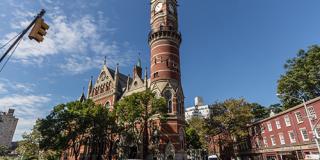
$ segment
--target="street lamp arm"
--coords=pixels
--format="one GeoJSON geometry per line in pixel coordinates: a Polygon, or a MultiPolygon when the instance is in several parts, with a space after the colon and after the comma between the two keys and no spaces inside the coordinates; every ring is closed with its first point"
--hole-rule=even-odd
{"type": "Polygon", "coordinates": [[[289,95],[276,93],[278,94],[275,94],[278,96],[289,97],[300,101],[305,102],[304,98],[300,98],[289,95]]]}

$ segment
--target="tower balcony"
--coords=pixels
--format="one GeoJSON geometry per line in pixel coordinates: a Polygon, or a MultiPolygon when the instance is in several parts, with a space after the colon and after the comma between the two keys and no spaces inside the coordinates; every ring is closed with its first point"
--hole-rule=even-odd
{"type": "Polygon", "coordinates": [[[173,41],[179,45],[180,45],[182,40],[181,33],[179,31],[169,28],[161,28],[157,30],[153,30],[149,32],[148,41],[150,46],[152,43],[160,39],[169,39],[173,41]]]}

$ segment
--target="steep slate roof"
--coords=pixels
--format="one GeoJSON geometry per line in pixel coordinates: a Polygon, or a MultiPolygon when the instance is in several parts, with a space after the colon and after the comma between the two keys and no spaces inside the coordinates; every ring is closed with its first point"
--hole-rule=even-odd
{"type": "MultiPolygon", "coordinates": [[[[120,90],[121,94],[123,91],[122,89],[125,88],[126,88],[126,87],[128,76],[125,75],[119,72],[118,74],[119,76],[119,89],[121,89],[121,92],[120,90]]],[[[115,74],[115,70],[111,69],[112,68],[107,67],[108,70],[113,78],[114,78],[115,74]]],[[[131,80],[132,80],[131,76],[130,79],[131,80]]]]}

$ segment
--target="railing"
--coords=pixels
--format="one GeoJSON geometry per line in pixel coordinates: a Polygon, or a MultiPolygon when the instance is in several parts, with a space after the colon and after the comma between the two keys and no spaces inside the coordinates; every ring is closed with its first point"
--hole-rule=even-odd
{"type": "Polygon", "coordinates": [[[177,39],[179,43],[180,43],[182,39],[181,38],[181,33],[179,31],[167,28],[160,28],[162,29],[153,30],[149,32],[149,34],[148,38],[149,44],[154,38],[167,37],[172,37],[177,39]]]}

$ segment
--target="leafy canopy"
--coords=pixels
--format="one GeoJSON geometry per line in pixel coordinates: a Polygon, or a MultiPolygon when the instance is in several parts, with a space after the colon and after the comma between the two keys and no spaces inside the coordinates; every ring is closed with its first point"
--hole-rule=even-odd
{"type": "Polygon", "coordinates": [[[235,137],[243,137],[247,135],[248,133],[246,127],[247,129],[247,124],[249,124],[254,117],[252,113],[252,105],[244,100],[245,99],[229,99],[223,102],[217,102],[213,107],[213,113],[212,115],[207,121],[208,132],[212,135],[217,135],[221,133],[227,133],[232,136],[235,137]]]}
{"type": "Polygon", "coordinates": [[[278,93],[284,95],[288,96],[279,96],[285,108],[290,108],[303,102],[299,99],[303,98],[307,100],[320,96],[320,47],[315,45],[310,47],[307,51],[301,50],[298,52],[297,56],[293,58],[288,60],[284,66],[285,70],[286,70],[285,74],[281,75],[280,79],[278,81],[278,93]],[[290,97],[296,97],[297,99],[290,97]]]}

